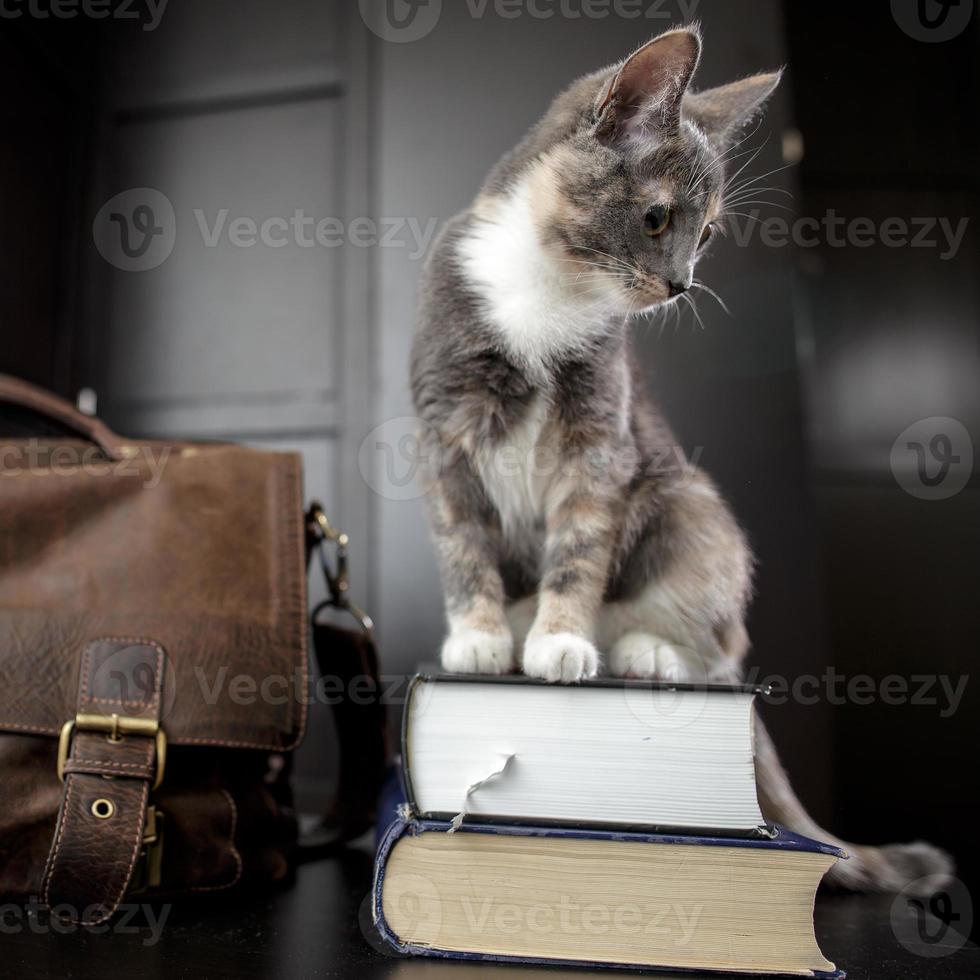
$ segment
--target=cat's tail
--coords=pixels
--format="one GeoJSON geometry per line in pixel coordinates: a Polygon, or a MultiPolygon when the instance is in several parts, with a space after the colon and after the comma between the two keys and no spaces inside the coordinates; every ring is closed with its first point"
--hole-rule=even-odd
{"type": "Polygon", "coordinates": [[[792,831],[841,848],[849,854],[849,860],[838,861],[825,878],[828,884],[847,890],[865,892],[899,892],[911,886],[914,893],[928,894],[941,890],[953,880],[954,863],[950,855],[933,845],[920,841],[876,847],[843,842],[817,825],[796,796],[770,737],[761,719],[756,718],[756,771],[760,805],[767,820],[780,824],[792,831]]]}

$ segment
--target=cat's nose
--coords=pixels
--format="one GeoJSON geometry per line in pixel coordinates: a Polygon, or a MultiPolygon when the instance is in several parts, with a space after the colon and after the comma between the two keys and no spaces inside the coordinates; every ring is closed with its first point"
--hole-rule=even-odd
{"type": "Polygon", "coordinates": [[[682,282],[668,281],[668,288],[669,296],[672,298],[684,293],[688,290],[689,286],[682,282]]]}

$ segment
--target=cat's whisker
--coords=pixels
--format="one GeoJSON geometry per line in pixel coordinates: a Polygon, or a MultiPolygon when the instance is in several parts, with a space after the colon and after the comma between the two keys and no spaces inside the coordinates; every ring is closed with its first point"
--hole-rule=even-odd
{"type": "Polygon", "coordinates": [[[782,188],[778,187],[746,187],[744,190],[736,191],[726,196],[725,201],[727,203],[737,202],[744,197],[750,197],[754,194],[760,195],[769,194],[777,194],[782,193],[785,198],[793,199],[793,195],[787,192],[783,192],[782,188]]]}
{"type": "Polygon", "coordinates": [[[697,280],[692,280],[692,288],[700,289],[716,300],[723,310],[730,316],[732,315],[731,311],[719,294],[710,287],[703,283],[697,280]]]}
{"type": "Polygon", "coordinates": [[[726,182],[723,193],[737,193],[751,182],[759,182],[773,175],[789,169],[794,164],[787,164],[758,175],[751,175],[747,177],[737,185],[733,186],[733,181],[741,171],[735,174],[730,180],[726,182]]]}
{"type": "MultiPolygon", "coordinates": [[[[779,191],[781,189],[772,187],[763,186],[761,187],[751,187],[726,195],[724,199],[725,204],[739,203],[743,200],[753,196],[762,196],[771,194],[779,191]]],[[[783,196],[787,197],[791,200],[793,196],[791,193],[783,196]]]]}
{"type": "Polygon", "coordinates": [[[635,271],[635,267],[627,263],[617,264],[586,261],[580,263],[584,267],[581,271],[572,275],[578,275],[585,274],[591,271],[626,272],[631,272],[635,271]]]}
{"type": "Polygon", "coordinates": [[[787,205],[765,199],[740,199],[725,203],[738,207],[754,205],[765,205],[771,207],[789,211],[793,211],[795,209],[787,205]]]}
{"type": "MultiPolygon", "coordinates": [[[[763,143],[757,148],[754,151],[747,161],[740,166],[739,169],[726,179],[722,189],[722,195],[726,194],[740,175],[746,171],[749,166],[753,163],[768,145],[769,137],[767,136],[763,143]]],[[[749,177],[745,180],[753,180],[762,178],[749,177]]]]}
{"type": "MultiPolygon", "coordinates": [[[[715,160],[698,175],[697,179],[689,189],[689,192],[692,196],[710,175],[716,172],[723,172],[725,166],[753,152],[751,149],[726,159],[722,157],[715,160]]],[[[708,191],[706,190],[697,196],[702,196],[708,191]]]]}
{"type": "Polygon", "coordinates": [[[629,287],[634,281],[634,277],[618,277],[614,279],[610,279],[604,276],[597,276],[584,279],[558,283],[562,287],[581,291],[578,287],[588,287],[593,291],[598,291],[605,287],[629,287]]]}
{"type": "Polygon", "coordinates": [[[754,151],[750,149],[734,155],[734,151],[740,147],[757,132],[763,122],[760,120],[754,128],[718,157],[710,168],[698,178],[697,182],[689,189],[692,194],[708,175],[715,170],[727,163],[730,163],[754,151]]]}
{"type": "Polygon", "coordinates": [[[570,280],[589,275],[597,275],[601,273],[611,275],[623,275],[632,274],[635,270],[631,268],[621,268],[614,266],[589,263],[582,271],[569,274],[563,278],[570,280]]]}
{"type": "MultiPolygon", "coordinates": [[[[626,261],[616,256],[598,249],[593,248],[573,243],[569,246],[577,250],[592,252],[592,253],[603,256],[611,260],[618,265],[629,266],[626,261]]],[[[587,262],[589,260],[581,260],[577,258],[574,260],[587,262]]]]}
{"type": "Polygon", "coordinates": [[[793,193],[787,189],[771,185],[762,185],[757,184],[753,185],[741,185],[729,192],[729,196],[745,193],[756,193],[767,192],[778,193],[791,198],[794,197],[793,193]]]}
{"type": "Polygon", "coordinates": [[[686,185],[686,189],[690,194],[693,182],[698,175],[699,171],[705,160],[707,149],[706,142],[699,144],[698,151],[692,169],[691,174],[686,185]]]}
{"type": "Polygon", "coordinates": [[[689,294],[685,293],[680,293],[679,298],[687,303],[691,310],[702,331],[705,331],[705,326],[697,308],[696,304],[689,294]]]}
{"type": "Polygon", "coordinates": [[[756,222],[761,224],[762,219],[756,214],[738,211],[724,211],[724,217],[742,217],[756,222]]]}
{"type": "MultiPolygon", "coordinates": [[[[697,156],[686,188],[689,193],[693,193],[695,180],[700,180],[701,172],[710,151],[710,141],[705,138],[700,144],[697,156]]],[[[724,158],[728,151],[721,156],[724,158]]]]}

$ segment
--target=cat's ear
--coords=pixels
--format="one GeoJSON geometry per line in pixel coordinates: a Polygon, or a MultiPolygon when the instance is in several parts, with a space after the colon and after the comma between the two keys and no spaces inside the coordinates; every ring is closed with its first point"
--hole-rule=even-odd
{"type": "Polygon", "coordinates": [[[759,74],[721,86],[696,93],[688,92],[683,99],[683,110],[685,117],[697,122],[706,132],[711,139],[719,143],[725,143],[757,115],[780,82],[782,70],[776,72],[759,74]]]}
{"type": "Polygon", "coordinates": [[[667,135],[679,126],[682,99],[698,63],[701,49],[700,34],[695,26],[668,31],[642,46],[624,62],[600,97],[596,110],[596,139],[607,145],[616,145],[667,135]]]}

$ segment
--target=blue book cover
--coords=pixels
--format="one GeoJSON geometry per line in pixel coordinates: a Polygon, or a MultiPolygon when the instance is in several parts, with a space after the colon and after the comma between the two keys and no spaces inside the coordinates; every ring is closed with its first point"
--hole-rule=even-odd
{"type": "MultiPolygon", "coordinates": [[[[483,823],[465,823],[455,831],[449,821],[417,819],[412,815],[399,780],[394,774],[383,796],[379,819],[379,837],[372,896],[372,911],[375,928],[388,947],[399,954],[476,961],[484,960],[544,965],[554,965],[670,972],[715,972],[734,975],[745,974],[745,969],[714,969],[705,966],[687,967],[668,964],[599,961],[569,957],[497,954],[490,952],[470,952],[403,940],[390,925],[384,913],[384,888],[389,859],[395,846],[405,837],[417,837],[423,834],[471,834],[523,839],[530,842],[539,839],[572,839],[586,841],[618,841],[627,844],[668,844],[683,847],[718,847],[822,854],[843,859],[847,855],[838,849],[779,828],[772,839],[693,836],[678,834],[653,834],[574,828],[513,826],[483,823]]],[[[785,970],[785,975],[843,978],[845,974],[840,970],[785,970]]],[[[784,976],[784,971],[773,969],[765,972],[784,976]]],[[[819,881],[813,883],[814,892],[819,881]]]]}

